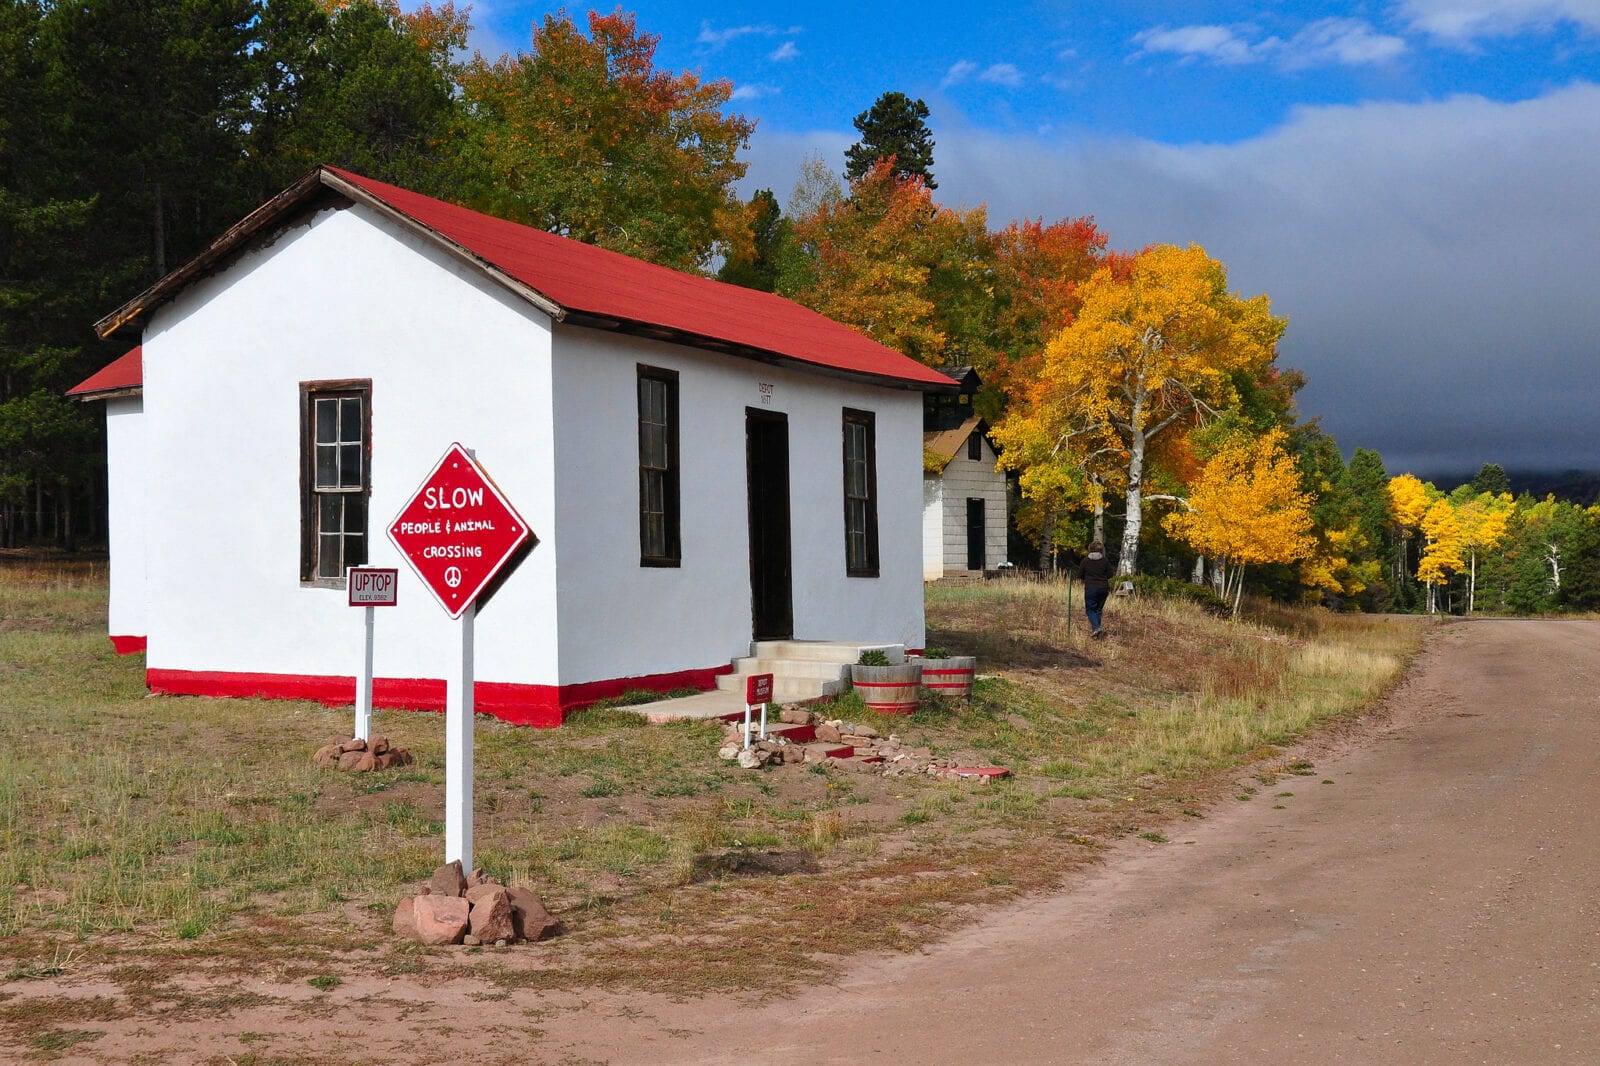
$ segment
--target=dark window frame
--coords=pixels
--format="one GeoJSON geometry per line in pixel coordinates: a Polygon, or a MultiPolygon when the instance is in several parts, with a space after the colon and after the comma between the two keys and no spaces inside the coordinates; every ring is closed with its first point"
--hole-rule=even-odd
{"type": "Polygon", "coordinates": [[[842,420],[843,497],[846,574],[852,577],[878,577],[880,570],[878,530],[875,436],[875,413],[845,407],[842,420]],[[853,446],[859,446],[860,454],[853,454],[853,446]]]}
{"type": "Polygon", "coordinates": [[[300,584],[309,587],[344,588],[346,567],[364,565],[370,557],[372,522],[370,514],[372,379],[300,381],[300,495],[301,525],[300,584]],[[318,401],[341,403],[335,411],[342,413],[342,400],[360,400],[360,441],[345,441],[341,417],[332,442],[318,442],[318,401]],[[319,484],[318,447],[335,449],[336,485],[319,484]],[[339,574],[325,574],[323,546],[325,536],[339,537],[339,574]],[[343,458],[351,445],[359,445],[360,469],[352,484],[343,484],[343,458]],[[338,499],[340,529],[335,533],[324,533],[323,518],[333,500],[338,499]],[[350,498],[359,499],[359,533],[345,527],[351,516],[350,498]]]}
{"type": "Polygon", "coordinates": [[[681,559],[679,372],[638,363],[636,378],[637,421],[639,468],[640,567],[680,567],[681,559]],[[653,388],[661,385],[661,421],[654,419],[655,411],[646,410],[653,388]],[[660,427],[660,440],[652,441],[650,429],[660,427]]]}
{"type": "Polygon", "coordinates": [[[982,439],[980,431],[974,430],[969,437],[967,444],[967,458],[972,461],[982,461],[982,439]]]}

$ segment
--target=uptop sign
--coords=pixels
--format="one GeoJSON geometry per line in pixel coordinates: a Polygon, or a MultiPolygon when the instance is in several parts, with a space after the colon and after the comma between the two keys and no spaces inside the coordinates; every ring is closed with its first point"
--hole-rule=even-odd
{"type": "Polygon", "coordinates": [[[527,525],[465,448],[454,442],[389,527],[390,538],[453,619],[459,617],[532,534],[527,525]]]}
{"type": "Polygon", "coordinates": [[[397,584],[398,570],[394,568],[350,567],[347,571],[348,606],[393,606],[397,604],[397,584]]]}
{"type": "Polygon", "coordinates": [[[750,705],[763,704],[770,702],[772,697],[774,674],[762,674],[750,675],[747,680],[747,686],[746,703],[750,705]]]}

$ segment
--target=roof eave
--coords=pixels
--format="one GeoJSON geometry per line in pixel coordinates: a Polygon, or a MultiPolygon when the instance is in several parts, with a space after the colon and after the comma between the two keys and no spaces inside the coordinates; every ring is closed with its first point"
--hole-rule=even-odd
{"type": "Polygon", "coordinates": [[[567,324],[661,341],[751,360],[773,366],[901,391],[952,393],[960,392],[956,382],[921,381],[895,376],[873,374],[814,362],[766,349],[737,343],[660,325],[619,319],[571,310],[565,320],[567,324]]]}
{"type": "Polygon", "coordinates": [[[188,285],[208,273],[249,240],[274,225],[326,189],[374,211],[420,237],[457,260],[475,268],[559,321],[566,316],[566,310],[546,295],[517,280],[449,238],[412,217],[393,208],[358,185],[319,165],[220,235],[196,255],[94,325],[95,333],[103,339],[128,325],[138,323],[188,285]]]}
{"type": "Polygon", "coordinates": [[[108,400],[142,395],[142,386],[128,386],[77,393],[67,393],[70,398],[80,402],[88,402],[108,400]]]}

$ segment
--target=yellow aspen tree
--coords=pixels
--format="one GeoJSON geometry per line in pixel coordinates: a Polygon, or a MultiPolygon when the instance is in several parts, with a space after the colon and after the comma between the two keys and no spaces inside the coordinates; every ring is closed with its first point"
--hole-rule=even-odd
{"type": "Polygon", "coordinates": [[[1438,498],[1430,505],[1421,520],[1420,527],[1425,539],[1425,547],[1418,565],[1417,578],[1427,587],[1427,609],[1429,614],[1437,613],[1438,605],[1438,588],[1448,582],[1450,574],[1460,571],[1465,565],[1462,555],[1464,547],[1464,536],[1455,508],[1448,498],[1438,498]]]}
{"type": "Polygon", "coordinates": [[[1388,493],[1398,535],[1400,551],[1397,556],[1393,587],[1399,588],[1401,582],[1409,580],[1409,545],[1412,538],[1419,532],[1422,519],[1437,493],[1430,495],[1428,487],[1413,475],[1407,473],[1392,478],[1388,485],[1388,493]]]}
{"type": "Polygon", "coordinates": [[[1245,566],[1292,561],[1306,557],[1316,548],[1309,495],[1300,489],[1301,471],[1296,461],[1284,449],[1285,433],[1275,429],[1259,437],[1239,435],[1229,439],[1203,465],[1190,490],[1185,511],[1168,515],[1163,523],[1167,530],[1201,553],[1221,562],[1224,574],[1223,595],[1231,601],[1233,615],[1238,614],[1245,566]]]}
{"type": "Polygon", "coordinates": [[[1078,316],[1045,347],[1040,373],[1015,417],[1035,423],[1030,432],[1055,460],[1079,466],[1104,486],[1120,485],[1126,506],[1118,573],[1128,575],[1136,572],[1146,467],[1154,443],[1238,402],[1235,376],[1260,377],[1272,362],[1286,321],[1272,316],[1267,296],[1245,299],[1228,292],[1225,268],[1199,247],[1155,245],[1130,258],[1104,264],[1081,286],[1078,316]]]}
{"type": "Polygon", "coordinates": [[[1463,546],[1466,552],[1469,577],[1466,613],[1470,615],[1475,609],[1477,566],[1479,555],[1489,553],[1505,539],[1514,506],[1513,500],[1509,493],[1498,494],[1482,493],[1459,502],[1456,507],[1456,517],[1461,529],[1463,546]]]}

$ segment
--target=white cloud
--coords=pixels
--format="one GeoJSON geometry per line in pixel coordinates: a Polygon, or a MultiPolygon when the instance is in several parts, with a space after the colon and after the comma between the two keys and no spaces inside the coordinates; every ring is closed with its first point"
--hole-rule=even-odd
{"type": "Polygon", "coordinates": [[[939,86],[946,89],[970,80],[975,76],[980,81],[1015,88],[1023,84],[1024,78],[1020,70],[1011,63],[996,63],[982,69],[977,63],[967,60],[960,60],[950,66],[939,86]]]}
{"type": "MultiPolygon", "coordinates": [[[[1300,109],[1280,128],[1232,145],[1172,145],[1141,141],[1065,141],[940,126],[935,165],[941,201],[958,207],[987,202],[992,227],[1018,217],[1094,215],[1116,248],[1197,241],[1228,266],[1232,288],[1247,294],[1267,292],[1276,312],[1289,317],[1282,361],[1308,374],[1301,412],[1319,416],[1347,452],[1358,446],[1379,449],[1391,471],[1441,472],[1492,461],[1508,466],[1592,467],[1600,439],[1592,402],[1600,392],[1600,302],[1594,299],[1593,279],[1600,276],[1600,186],[1591,180],[1593,144],[1600,143],[1600,86],[1581,83],[1524,102],[1502,103],[1469,96],[1418,104],[1385,103],[1300,109]]],[[[844,134],[768,135],[757,129],[748,186],[787,190],[808,150],[837,162],[852,139],[844,134]]]]}
{"type": "Polygon", "coordinates": [[[1277,58],[1281,65],[1292,68],[1332,65],[1355,66],[1384,63],[1396,59],[1407,50],[1407,43],[1399,37],[1377,33],[1365,20],[1342,18],[1326,18],[1308,25],[1295,34],[1293,38],[1276,46],[1277,58]]]}
{"type": "Polygon", "coordinates": [[[985,69],[979,77],[982,81],[1014,88],[1019,87],[1023,81],[1023,76],[1015,65],[1008,63],[996,63],[985,69]]]}
{"type": "Polygon", "coordinates": [[[965,81],[978,70],[978,64],[967,60],[959,60],[950,67],[940,84],[942,88],[947,88],[965,81]]]}
{"type": "Polygon", "coordinates": [[[1222,65],[1242,65],[1270,60],[1287,69],[1334,65],[1354,66],[1390,62],[1408,49],[1404,39],[1379,33],[1365,20],[1346,18],[1326,18],[1306,25],[1287,40],[1272,35],[1253,42],[1254,26],[1195,25],[1172,28],[1164,26],[1141,32],[1132,39],[1140,48],[1131,59],[1160,55],[1177,55],[1182,63],[1204,61],[1222,65]]]}
{"type": "Polygon", "coordinates": [[[1547,31],[1562,23],[1570,23],[1589,32],[1600,32],[1600,0],[1401,0],[1398,13],[1412,28],[1448,41],[1466,43],[1476,38],[1512,36],[1527,31],[1547,31]]]}
{"type": "Polygon", "coordinates": [[[734,102],[746,102],[758,100],[781,94],[781,86],[767,83],[752,83],[737,86],[730,95],[730,100],[734,102]]]}
{"type": "Polygon", "coordinates": [[[1192,25],[1173,28],[1162,26],[1140,32],[1132,41],[1141,47],[1138,56],[1165,54],[1177,55],[1187,62],[1203,59],[1222,64],[1234,64],[1254,62],[1258,58],[1248,41],[1233,28],[1217,25],[1192,25]]]}
{"type": "MultiPolygon", "coordinates": [[[[760,37],[769,38],[781,36],[793,37],[802,33],[803,27],[796,25],[785,29],[769,24],[750,24],[714,29],[709,19],[701,22],[701,29],[695,41],[703,53],[715,52],[740,39],[750,37],[760,37]]],[[[792,42],[787,42],[770,58],[779,59],[790,58],[799,52],[785,52],[792,47],[792,42]]]]}
{"type": "Polygon", "coordinates": [[[785,42],[777,49],[768,56],[769,60],[776,62],[782,62],[791,60],[799,56],[800,52],[797,45],[792,40],[785,42]]]}

